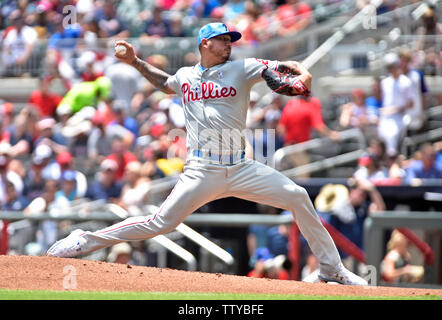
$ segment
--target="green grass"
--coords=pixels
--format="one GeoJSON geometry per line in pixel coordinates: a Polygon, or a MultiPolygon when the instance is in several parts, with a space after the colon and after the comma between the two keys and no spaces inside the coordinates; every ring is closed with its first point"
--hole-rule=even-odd
{"type": "Polygon", "coordinates": [[[442,296],[431,295],[423,296],[390,297],[364,296],[326,296],[293,295],[271,294],[240,294],[218,293],[187,293],[177,292],[173,293],[157,292],[99,292],[77,291],[52,291],[10,290],[0,289],[0,300],[442,300],[442,296]]]}

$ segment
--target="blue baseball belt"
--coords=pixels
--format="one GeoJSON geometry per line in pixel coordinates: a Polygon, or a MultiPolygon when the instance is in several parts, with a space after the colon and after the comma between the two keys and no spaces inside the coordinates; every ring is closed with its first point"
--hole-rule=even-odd
{"type": "Polygon", "coordinates": [[[196,157],[220,163],[221,164],[233,164],[245,159],[245,151],[242,151],[231,154],[220,154],[209,151],[195,150],[193,150],[193,155],[196,157]]]}

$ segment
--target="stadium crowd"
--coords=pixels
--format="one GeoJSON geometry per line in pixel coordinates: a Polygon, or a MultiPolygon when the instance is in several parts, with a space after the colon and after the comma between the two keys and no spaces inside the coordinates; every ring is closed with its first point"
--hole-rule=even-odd
{"type": "MultiPolygon", "coordinates": [[[[30,94],[27,105],[20,109],[8,100],[0,102],[0,202],[2,211],[22,211],[28,216],[53,210],[58,211],[79,199],[101,200],[119,205],[132,215],[142,215],[142,206],[147,203],[152,180],[179,174],[183,170],[186,153],[186,137],[180,136],[169,139],[168,133],[173,129],[185,130],[181,100],[158,91],[133,68],[98,52],[86,51],[76,65],[70,65],[65,53],[79,45],[79,39],[91,45],[101,38],[145,38],[194,36],[202,21],[222,21],[242,32],[244,38],[238,45],[259,43],[276,36],[283,37],[305,28],[314,20],[312,7],[308,3],[294,0],[281,1],[197,0],[132,1],[92,0],[5,0],[0,5],[0,36],[2,49],[3,77],[25,76],[38,39],[48,39],[44,72],[33,76],[39,77],[39,87],[30,94]],[[63,6],[75,5],[78,23],[63,25],[63,6]],[[52,84],[60,80],[64,87],[64,94],[54,92],[52,84]]],[[[405,135],[425,130],[424,111],[431,95],[422,75],[432,75],[440,65],[440,56],[431,56],[421,60],[414,51],[404,50],[398,54],[392,53],[385,57],[386,77],[374,79],[372,87],[353,90],[350,102],[340,107],[339,126],[333,129],[322,117],[322,102],[316,97],[296,97],[287,101],[275,94],[264,108],[255,107],[260,95],[256,91],[251,92],[247,126],[252,129],[275,129],[276,149],[310,140],[314,133],[339,141],[339,131],[353,127],[360,128],[371,141],[365,153],[359,160],[352,177],[356,181],[346,196],[353,209],[346,212],[329,204],[324,210],[335,213],[324,217],[362,249],[362,222],[373,211],[385,209],[382,198],[376,190],[376,185],[416,184],[419,179],[442,179],[442,142],[426,144],[409,159],[400,153],[400,142],[405,135]]],[[[248,243],[252,270],[250,276],[287,278],[287,257],[288,232],[282,225],[272,228],[252,226],[248,243]],[[266,274],[266,266],[274,268],[270,275],[266,274]]],[[[31,246],[21,248],[11,243],[11,253],[42,254],[57,238],[58,231],[67,225],[47,221],[40,224],[30,239],[31,246]]],[[[440,34],[441,28],[432,10],[424,15],[420,34],[440,34]]],[[[118,261],[118,254],[125,254],[124,261],[130,261],[133,247],[121,245],[111,251],[110,261],[118,261]]],[[[164,70],[169,67],[167,56],[155,54],[144,57],[148,62],[164,70]]],[[[305,277],[315,269],[314,256],[306,259],[305,277]]],[[[307,153],[294,158],[294,166],[311,162],[307,153]]],[[[388,1],[380,10],[389,11],[404,1],[388,1]]],[[[265,137],[250,139],[251,145],[268,141],[265,137]]],[[[341,2],[330,0],[317,2],[323,6],[341,2]]],[[[424,47],[432,43],[418,43],[424,47]]]]}

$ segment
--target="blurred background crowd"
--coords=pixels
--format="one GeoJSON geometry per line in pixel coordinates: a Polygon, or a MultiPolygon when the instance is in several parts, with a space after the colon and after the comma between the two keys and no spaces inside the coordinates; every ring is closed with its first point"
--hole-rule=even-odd
{"type": "MultiPolygon", "coordinates": [[[[197,64],[199,56],[192,41],[201,26],[207,22],[222,21],[244,34],[235,46],[239,53],[244,48],[259,48],[276,39],[288,39],[339,16],[351,17],[370,1],[324,0],[320,1],[268,0],[6,0],[0,2],[0,24],[1,80],[15,79],[17,87],[29,85],[26,79],[35,79],[34,87],[19,99],[2,97],[7,90],[0,91],[0,202],[2,211],[22,211],[29,217],[47,212],[63,215],[67,208],[86,208],[90,203],[119,205],[128,215],[142,215],[144,205],[157,202],[151,195],[154,183],[177,175],[183,170],[186,154],[185,135],[168,137],[172,129],[185,130],[181,100],[158,91],[132,67],[113,58],[112,45],[116,39],[131,39],[137,43],[137,54],[151,64],[172,74],[179,66],[197,64]],[[164,53],[171,38],[182,51],[178,67],[172,56],[164,53]],[[143,50],[143,45],[153,45],[153,50],[143,50]]],[[[420,143],[412,153],[404,152],[404,138],[421,134],[435,128],[428,117],[428,110],[440,106],[441,97],[432,93],[427,78],[441,76],[441,25],[436,8],[428,5],[420,15],[413,32],[413,42],[379,58],[380,70],[370,75],[370,84],[349,89],[345,101],[331,103],[312,90],[313,96],[289,98],[252,89],[246,126],[252,130],[271,129],[275,132],[275,150],[266,149],[270,144],[267,134],[250,136],[249,157],[256,157],[252,147],[263,144],[266,159],[270,159],[273,151],[320,138],[342,145],[342,132],[354,128],[361,131],[367,142],[362,153],[341,177],[350,180],[345,184],[326,184],[313,200],[322,219],[333,226],[363,250],[363,221],[373,212],[394,209],[376,189],[380,186],[419,185],[429,180],[442,187],[442,137],[420,143]],[[329,118],[325,109],[331,110],[335,117],[329,118]]],[[[273,227],[252,224],[246,231],[246,267],[239,271],[250,276],[289,279],[289,227],[282,225],[273,227]]],[[[70,221],[55,222],[48,220],[10,228],[9,254],[43,254],[49,246],[73,228],[70,221]]],[[[403,239],[395,232],[387,248],[396,252],[387,254],[384,263],[385,281],[395,282],[401,279],[422,279],[421,271],[410,267],[407,239],[403,239]]],[[[119,244],[98,258],[114,262],[155,265],[144,243],[119,244]]],[[[314,155],[302,151],[289,156],[279,169],[284,170],[307,165],[315,160],[314,155]]],[[[303,241],[302,279],[317,270],[317,263],[303,241]]],[[[376,14],[385,14],[422,1],[383,1],[376,14]]],[[[288,214],[272,208],[257,206],[255,213],[288,214]]],[[[307,173],[296,176],[305,179],[320,177],[322,173],[307,173]]],[[[410,210],[429,210],[418,203],[410,210]]],[[[104,226],[98,222],[93,228],[104,226]]]]}

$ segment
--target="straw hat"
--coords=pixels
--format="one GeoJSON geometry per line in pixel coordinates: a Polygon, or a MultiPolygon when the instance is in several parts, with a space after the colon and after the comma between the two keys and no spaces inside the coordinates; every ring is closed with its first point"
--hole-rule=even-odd
{"type": "Polygon", "coordinates": [[[328,184],[323,186],[320,191],[314,202],[316,209],[322,212],[327,212],[331,211],[334,207],[336,203],[341,203],[345,201],[349,197],[349,193],[348,189],[344,185],[338,184],[328,184]]]}

